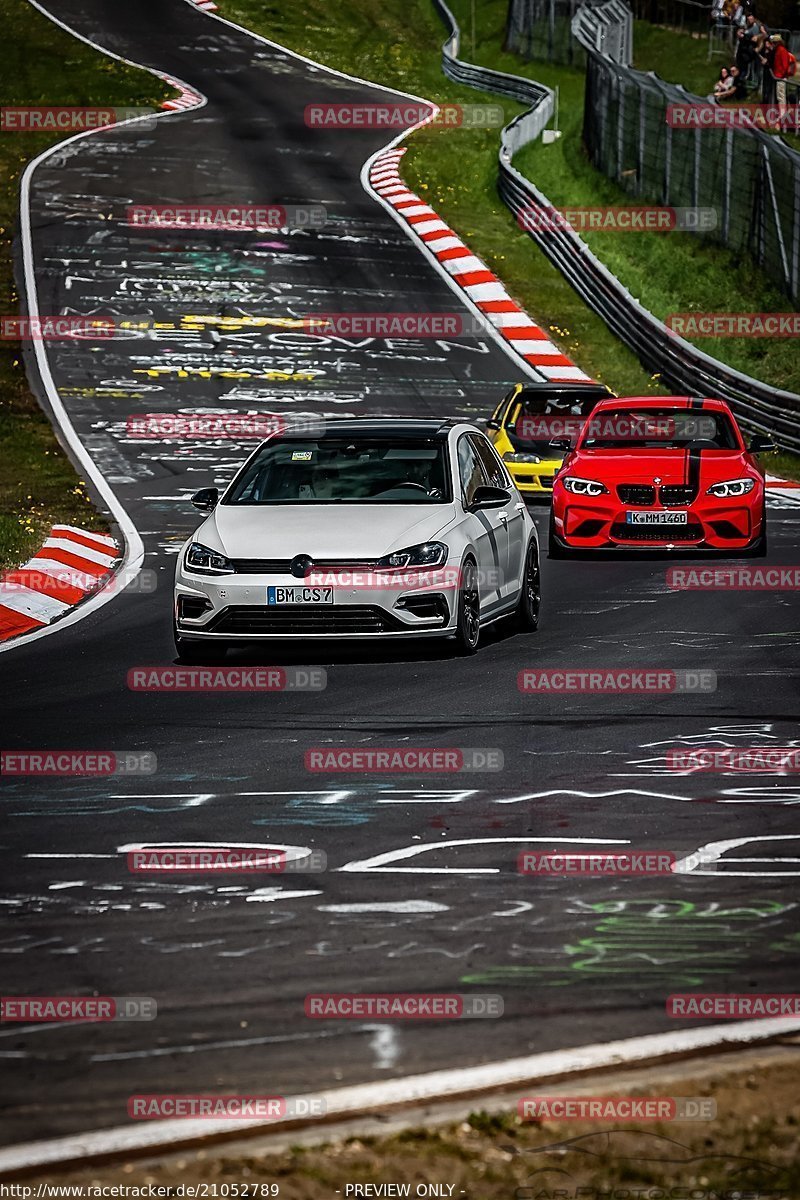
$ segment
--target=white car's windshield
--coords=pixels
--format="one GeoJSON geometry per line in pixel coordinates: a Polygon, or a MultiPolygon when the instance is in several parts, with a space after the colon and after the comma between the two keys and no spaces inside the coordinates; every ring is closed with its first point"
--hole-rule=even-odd
{"type": "Polygon", "coordinates": [[[234,505],[359,503],[367,504],[441,504],[451,500],[446,442],[440,440],[422,439],[395,442],[377,438],[348,437],[312,439],[277,439],[265,445],[235,483],[223,503],[234,505]]]}

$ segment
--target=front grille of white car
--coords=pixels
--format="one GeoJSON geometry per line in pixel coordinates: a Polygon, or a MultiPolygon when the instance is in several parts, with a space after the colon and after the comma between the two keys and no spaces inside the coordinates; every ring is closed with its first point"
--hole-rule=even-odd
{"type": "Polygon", "coordinates": [[[256,634],[277,636],[292,634],[315,634],[319,636],[357,634],[376,634],[401,631],[408,627],[377,606],[341,605],[318,606],[302,605],[287,605],[278,607],[237,605],[226,607],[207,628],[217,634],[256,634]]]}
{"type": "Polygon", "coordinates": [[[232,564],[236,573],[245,574],[289,574],[291,559],[231,559],[232,564]]]}
{"type": "MultiPolygon", "coordinates": [[[[236,574],[281,574],[290,575],[292,559],[231,559],[236,574]]],[[[313,570],[317,572],[322,571],[353,571],[374,569],[376,565],[375,561],[368,562],[364,561],[341,561],[314,562],[313,570]]]]}

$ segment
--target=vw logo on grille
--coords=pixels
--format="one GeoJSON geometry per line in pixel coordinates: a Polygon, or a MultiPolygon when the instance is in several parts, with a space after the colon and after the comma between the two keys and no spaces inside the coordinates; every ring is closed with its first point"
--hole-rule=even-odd
{"type": "Polygon", "coordinates": [[[660,485],[662,481],[661,477],[654,477],[653,482],[656,485],[660,485]]]}
{"type": "Polygon", "coordinates": [[[311,557],[307,555],[297,555],[292,560],[290,564],[290,571],[293,576],[297,578],[307,578],[311,573],[314,565],[311,557]]]}

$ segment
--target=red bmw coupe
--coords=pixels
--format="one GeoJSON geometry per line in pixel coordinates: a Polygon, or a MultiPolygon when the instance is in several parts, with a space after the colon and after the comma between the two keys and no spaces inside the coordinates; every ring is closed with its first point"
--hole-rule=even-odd
{"type": "Polygon", "coordinates": [[[730,407],[722,400],[679,397],[629,397],[602,400],[585,420],[555,479],[549,538],[549,557],[562,558],[577,550],[647,549],[677,551],[682,548],[709,550],[740,556],[764,556],[767,548],[764,475],[753,455],[775,447],[769,438],[756,436],[746,445],[730,407]]]}

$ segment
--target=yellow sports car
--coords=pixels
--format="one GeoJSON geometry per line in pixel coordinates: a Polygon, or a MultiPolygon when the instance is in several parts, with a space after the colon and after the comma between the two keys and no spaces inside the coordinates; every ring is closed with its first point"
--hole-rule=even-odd
{"type": "Polygon", "coordinates": [[[574,440],[580,426],[598,401],[616,395],[603,384],[551,383],[517,383],[503,398],[487,422],[487,434],[505,463],[518,489],[527,496],[542,498],[551,496],[556,472],[561,467],[565,453],[564,449],[551,446],[552,441],[574,440]]]}

